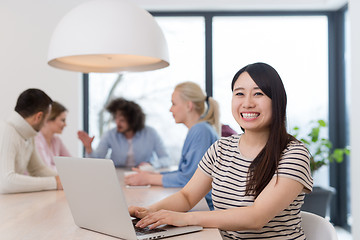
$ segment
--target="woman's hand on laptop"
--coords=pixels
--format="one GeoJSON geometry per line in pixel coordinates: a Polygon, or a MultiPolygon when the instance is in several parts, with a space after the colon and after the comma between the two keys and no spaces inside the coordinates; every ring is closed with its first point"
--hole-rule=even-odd
{"type": "Polygon", "coordinates": [[[135,206],[132,206],[128,207],[128,209],[130,216],[138,218],[142,218],[151,213],[151,211],[147,208],[135,206]]]}
{"type": "Polygon", "coordinates": [[[166,210],[161,210],[151,213],[147,213],[135,226],[143,228],[148,226],[151,229],[158,227],[158,226],[166,224],[176,226],[186,226],[191,225],[189,221],[188,223],[188,218],[189,214],[181,212],[178,212],[166,210]]]}

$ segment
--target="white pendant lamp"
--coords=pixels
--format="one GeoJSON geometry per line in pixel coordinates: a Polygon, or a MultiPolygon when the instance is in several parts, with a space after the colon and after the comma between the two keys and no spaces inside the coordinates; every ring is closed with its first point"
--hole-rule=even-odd
{"type": "Polygon", "coordinates": [[[97,0],[86,2],[73,9],[60,21],[55,30],[51,39],[48,54],[48,65],[62,69],[87,73],[92,72],[148,71],[163,68],[169,65],[168,47],[163,34],[159,26],[153,17],[146,11],[126,0],[97,0]]]}

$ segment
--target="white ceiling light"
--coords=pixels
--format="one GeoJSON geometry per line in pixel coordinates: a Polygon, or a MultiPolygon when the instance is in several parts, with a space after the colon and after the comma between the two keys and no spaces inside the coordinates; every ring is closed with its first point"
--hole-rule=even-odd
{"type": "Polygon", "coordinates": [[[145,71],[163,68],[169,65],[168,47],[163,34],[159,26],[151,15],[146,11],[126,0],[96,0],[87,2],[71,10],[59,23],[54,32],[50,43],[48,55],[48,64],[54,67],[73,71],[86,72],[110,72],[133,71],[145,71]]]}

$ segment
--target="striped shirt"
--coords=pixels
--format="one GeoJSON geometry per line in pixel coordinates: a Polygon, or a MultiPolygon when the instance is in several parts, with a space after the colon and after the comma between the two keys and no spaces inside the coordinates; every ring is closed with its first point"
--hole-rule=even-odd
{"type": "MultiPolygon", "coordinates": [[[[245,191],[249,167],[252,161],[251,159],[246,159],[240,152],[238,146],[241,135],[234,135],[232,136],[223,138],[214,143],[208,150],[199,164],[199,168],[206,174],[212,177],[212,197],[215,210],[220,210],[237,207],[245,207],[254,204],[254,196],[245,195],[245,191]]],[[[284,151],[279,162],[278,171],[279,177],[285,177],[293,179],[301,183],[305,188],[290,205],[271,220],[260,230],[238,231],[222,231],[222,234],[225,239],[288,239],[306,239],[301,226],[301,222],[300,209],[303,203],[306,192],[311,192],[313,182],[310,171],[309,160],[309,153],[304,144],[296,142],[290,142],[284,151]]]]}

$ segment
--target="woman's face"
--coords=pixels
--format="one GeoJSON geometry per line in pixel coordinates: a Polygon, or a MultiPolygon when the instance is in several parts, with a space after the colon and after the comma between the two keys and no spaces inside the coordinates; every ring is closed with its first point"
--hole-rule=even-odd
{"type": "Polygon", "coordinates": [[[51,128],[54,133],[61,134],[64,128],[67,124],[66,123],[67,112],[63,112],[59,115],[53,120],[48,121],[47,124],[50,125],[51,128]]]}
{"type": "Polygon", "coordinates": [[[176,123],[185,123],[187,110],[187,102],[182,99],[179,92],[176,90],[175,90],[172,95],[172,105],[170,109],[171,114],[172,113],[176,123]]]}
{"type": "Polygon", "coordinates": [[[247,72],[243,72],[236,81],[234,85],[232,100],[232,113],[234,117],[237,122],[245,131],[268,131],[270,127],[272,115],[272,106],[271,99],[266,95],[263,92],[256,84],[247,72]]]}

